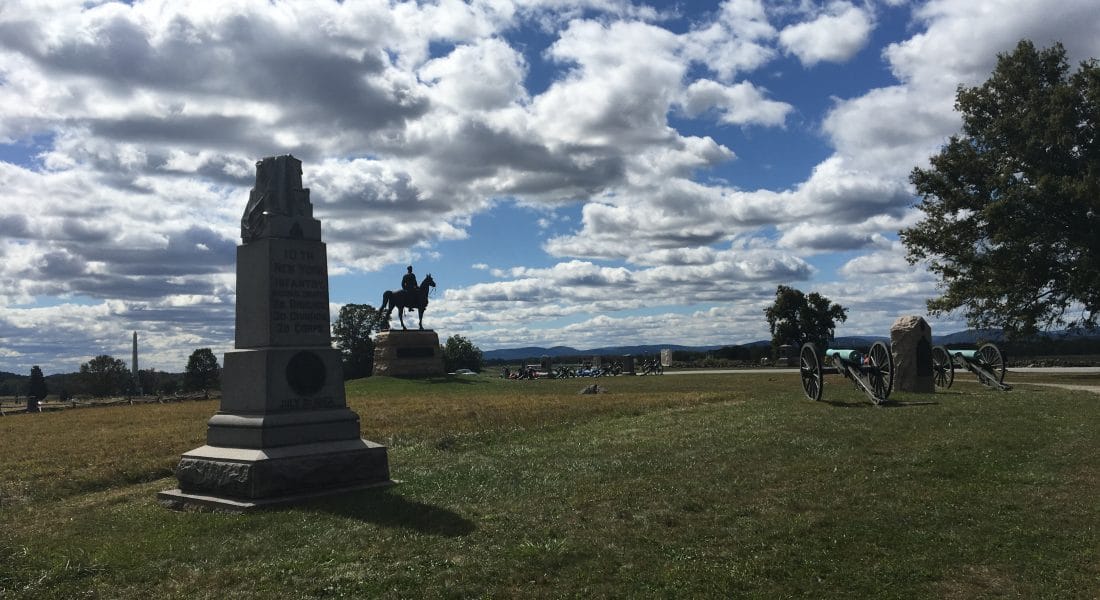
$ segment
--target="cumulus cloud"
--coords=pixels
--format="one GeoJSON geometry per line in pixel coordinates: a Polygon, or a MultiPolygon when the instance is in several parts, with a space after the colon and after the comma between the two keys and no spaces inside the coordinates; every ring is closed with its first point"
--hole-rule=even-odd
{"type": "Polygon", "coordinates": [[[757,124],[775,126],[783,125],[788,114],[793,108],[790,104],[767,99],[759,89],[749,82],[741,82],[731,87],[709,80],[700,80],[691,84],[685,91],[683,103],[685,113],[692,118],[711,110],[715,110],[721,115],[720,122],[737,125],[757,124]]]}
{"type": "Polygon", "coordinates": [[[752,71],[766,64],[775,57],[776,51],[770,44],[777,32],[769,21],[762,0],[725,0],[721,5],[716,18],[711,22],[699,26],[684,37],[684,52],[687,57],[704,65],[723,81],[729,81],[739,74],[752,71]]]}
{"type": "Polygon", "coordinates": [[[833,2],[827,7],[826,12],[809,21],[791,25],[784,28],[778,35],[779,42],[785,51],[796,55],[804,66],[811,67],[820,62],[842,63],[848,60],[866,46],[873,26],[872,17],[867,11],[848,2],[833,2]]]}
{"type": "Polygon", "coordinates": [[[420,78],[432,86],[428,96],[434,101],[457,110],[488,110],[526,101],[528,96],[522,83],[527,71],[524,57],[502,40],[493,38],[457,47],[450,54],[427,62],[418,72],[420,78]]]}
{"type": "Polygon", "coordinates": [[[1100,55],[1100,17],[1091,2],[998,1],[982,3],[937,0],[913,6],[911,29],[880,52],[893,84],[836,99],[782,95],[774,61],[786,52],[807,65],[848,61],[869,42],[877,10],[906,10],[898,2],[765,5],[761,0],[733,0],[661,9],[625,0],[418,2],[140,1],[117,3],[8,1],[0,11],[0,143],[35,154],[19,164],[0,161],[6,208],[0,228],[0,354],[66,371],[104,351],[124,354],[129,330],[141,329],[158,368],[179,369],[193,347],[227,348],[232,337],[234,245],[257,158],[289,152],[305,160],[304,180],[324,229],[333,274],[363,275],[469,238],[473,220],[507,203],[570,212],[576,223],[543,216],[540,268],[477,259],[471,283],[449,289],[434,306],[440,325],[470,336],[485,348],[538,340],[580,344],[598,326],[606,337],[666,339],[669,326],[702,343],[760,339],[760,314],[778,283],[825,281],[820,290],[876,315],[863,323],[883,323],[891,310],[917,310],[935,287],[916,267],[905,266],[894,233],[915,219],[906,176],[959,127],[952,105],[956,85],[981,82],[1001,53],[1026,36],[1043,45],[1062,40],[1074,60],[1100,55]],[[715,173],[752,150],[748,138],[770,132],[821,137],[828,156],[784,184],[757,189],[715,173]],[[813,257],[838,250],[856,254],[835,274],[817,272],[813,257]],[[548,41],[529,47],[521,32],[535,29],[548,41]],[[874,293],[885,276],[892,289],[874,293]]]}

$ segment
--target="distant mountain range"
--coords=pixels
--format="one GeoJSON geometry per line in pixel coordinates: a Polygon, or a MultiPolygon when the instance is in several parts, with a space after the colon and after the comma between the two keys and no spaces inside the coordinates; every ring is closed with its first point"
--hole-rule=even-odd
{"type": "MultiPolygon", "coordinates": [[[[553,358],[567,356],[626,355],[639,356],[659,354],[660,350],[707,352],[735,344],[719,345],[695,346],[668,344],[651,344],[649,345],[619,346],[603,347],[583,350],[565,346],[546,348],[535,346],[484,351],[483,359],[487,361],[504,361],[528,359],[536,359],[542,356],[548,356],[553,358]]],[[[975,344],[980,341],[1000,342],[1005,338],[1000,330],[966,330],[949,334],[931,337],[934,345],[975,344]]],[[[889,336],[847,336],[835,338],[834,347],[867,347],[878,341],[889,343],[889,336]]],[[[1100,337],[1099,332],[1071,331],[1058,331],[1045,334],[1046,338],[1063,339],[1081,337],[1100,337]]],[[[770,344],[770,340],[760,340],[738,345],[750,347],[770,344]]]]}
{"type": "Polygon", "coordinates": [[[557,346],[549,348],[537,347],[529,347],[483,351],[483,359],[488,361],[496,360],[536,359],[542,356],[548,356],[554,358],[566,356],[605,355],[627,355],[638,356],[659,354],[662,349],[670,349],[674,351],[707,351],[719,349],[722,345],[702,346],[689,346],[670,344],[664,345],[651,345],[617,346],[582,350],[566,346],[557,346]]]}

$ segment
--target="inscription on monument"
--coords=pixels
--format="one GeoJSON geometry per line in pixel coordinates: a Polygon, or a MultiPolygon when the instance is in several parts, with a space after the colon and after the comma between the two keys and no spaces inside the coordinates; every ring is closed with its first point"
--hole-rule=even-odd
{"type": "Polygon", "coordinates": [[[285,398],[280,402],[279,409],[284,410],[306,410],[332,408],[338,408],[343,406],[330,396],[319,396],[317,397],[289,397],[285,398]]]}
{"type": "Polygon", "coordinates": [[[316,251],[287,248],[279,255],[273,257],[272,264],[271,295],[272,309],[271,313],[272,331],[277,334],[326,334],[328,326],[328,287],[325,255],[316,251]]]}
{"type": "Polygon", "coordinates": [[[933,373],[932,354],[930,341],[922,337],[918,342],[916,348],[916,372],[918,377],[931,377],[933,373]]]}
{"type": "Polygon", "coordinates": [[[434,349],[431,347],[399,347],[395,349],[397,358],[430,358],[434,356],[434,349]]]}

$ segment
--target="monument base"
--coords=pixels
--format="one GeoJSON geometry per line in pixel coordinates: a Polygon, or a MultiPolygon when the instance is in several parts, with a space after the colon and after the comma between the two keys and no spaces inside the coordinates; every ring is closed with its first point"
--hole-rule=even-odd
{"type": "Polygon", "coordinates": [[[183,454],[175,472],[181,488],[158,493],[158,500],[167,505],[178,508],[191,505],[218,507],[230,510],[243,510],[290,503],[314,497],[391,484],[386,447],[366,440],[354,439],[260,449],[230,448],[206,445],[183,454]]]}
{"type": "Polygon", "coordinates": [[[438,336],[433,330],[390,330],[378,333],[375,337],[374,375],[401,377],[424,377],[441,376],[446,374],[438,336]]]}
{"type": "Polygon", "coordinates": [[[278,497],[250,500],[243,500],[204,494],[186,493],[178,489],[167,490],[158,493],[157,498],[161,505],[172,510],[199,509],[209,509],[230,512],[248,512],[297,504],[315,499],[371,489],[381,489],[396,485],[396,481],[388,481],[371,484],[365,484],[278,497]]]}

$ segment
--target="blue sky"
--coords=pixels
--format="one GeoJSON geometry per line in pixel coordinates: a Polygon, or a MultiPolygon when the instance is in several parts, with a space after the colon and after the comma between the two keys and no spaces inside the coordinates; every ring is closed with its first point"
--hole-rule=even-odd
{"type": "MultiPolygon", "coordinates": [[[[952,106],[956,87],[983,82],[1000,54],[1027,37],[1043,47],[1060,40],[1074,62],[1100,55],[1100,14],[1092,0],[900,0],[645,2],[618,0],[285,1],[107,2],[6,0],[0,8],[0,175],[6,185],[0,222],[0,371],[69,372],[99,353],[129,359],[130,331],[139,331],[144,367],[180,372],[193,349],[209,346],[219,355],[233,346],[234,250],[257,159],[287,152],[299,157],[329,252],[332,315],[345,303],[379,304],[383,290],[397,288],[406,263],[439,282],[424,320],[442,336],[464,335],[484,350],[528,345],[733,344],[768,338],[763,312],[780,284],[822,293],[850,309],[839,335],[885,334],[898,315],[922,314],[937,285],[921,265],[908,265],[896,231],[919,220],[907,176],[960,127],[952,106]]],[[[939,334],[966,327],[956,316],[930,319],[939,334]]]]}

